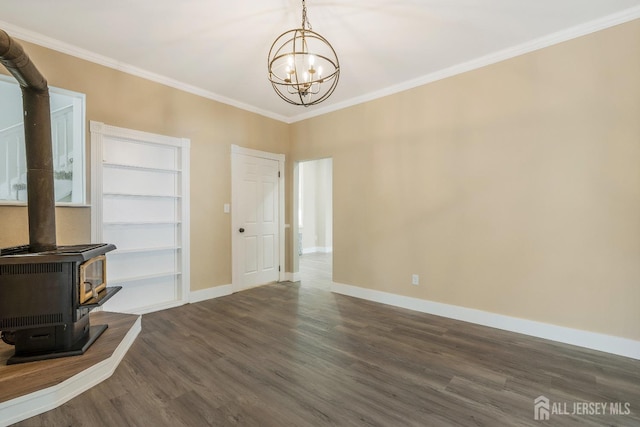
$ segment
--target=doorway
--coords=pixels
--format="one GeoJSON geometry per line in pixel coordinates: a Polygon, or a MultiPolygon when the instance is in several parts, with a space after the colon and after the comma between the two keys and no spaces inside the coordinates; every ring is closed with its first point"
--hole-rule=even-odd
{"type": "Polygon", "coordinates": [[[297,245],[298,249],[296,254],[298,258],[299,274],[301,286],[311,286],[329,290],[332,282],[333,264],[333,196],[332,192],[333,172],[333,163],[331,158],[307,161],[298,163],[297,222],[298,227],[297,245]]]}

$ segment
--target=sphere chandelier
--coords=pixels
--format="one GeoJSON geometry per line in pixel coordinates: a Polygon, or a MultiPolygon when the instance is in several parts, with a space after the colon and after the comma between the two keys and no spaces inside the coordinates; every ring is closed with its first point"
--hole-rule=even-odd
{"type": "Polygon", "coordinates": [[[275,91],[282,99],[291,104],[307,106],[318,104],[328,98],[334,91],[338,82],[340,70],[338,58],[335,51],[329,42],[321,35],[313,31],[307,16],[306,1],[302,0],[302,23],[301,28],[287,31],[279,36],[271,46],[268,58],[268,77],[275,91]]]}

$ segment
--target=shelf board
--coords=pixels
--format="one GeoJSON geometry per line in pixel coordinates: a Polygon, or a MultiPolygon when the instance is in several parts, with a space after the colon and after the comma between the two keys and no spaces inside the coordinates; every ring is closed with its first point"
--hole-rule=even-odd
{"type": "Polygon", "coordinates": [[[102,162],[103,167],[119,169],[123,169],[143,171],[157,172],[166,173],[171,173],[176,174],[183,172],[179,169],[165,168],[159,168],[140,166],[136,165],[120,164],[118,163],[102,162]]]}
{"type": "Polygon", "coordinates": [[[161,198],[176,199],[180,199],[183,197],[179,195],[163,195],[141,194],[119,193],[110,192],[106,192],[108,193],[103,193],[103,196],[109,197],[136,198],[161,198]]]}
{"type": "Polygon", "coordinates": [[[137,282],[145,280],[175,276],[179,276],[183,273],[179,272],[164,272],[166,273],[161,273],[148,275],[134,276],[116,279],[109,279],[109,285],[113,286],[114,285],[121,285],[127,283],[133,282],[137,282]]]}
{"type": "Polygon", "coordinates": [[[103,222],[103,226],[125,226],[146,225],[180,225],[182,221],[123,221],[121,222],[103,222]]]}
{"type": "Polygon", "coordinates": [[[109,252],[109,255],[119,255],[126,254],[145,253],[151,252],[172,251],[178,251],[182,249],[180,246],[169,246],[165,247],[149,247],[143,248],[121,249],[117,249],[113,251],[109,252]]]}

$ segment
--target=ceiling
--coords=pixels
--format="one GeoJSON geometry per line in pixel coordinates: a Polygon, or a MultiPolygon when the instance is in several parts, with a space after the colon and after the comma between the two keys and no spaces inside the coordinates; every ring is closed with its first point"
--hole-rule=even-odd
{"type": "Polygon", "coordinates": [[[0,27],[14,37],[58,50],[289,123],[410,88],[640,17],[640,0],[307,0],[308,17],[314,30],[329,40],[339,56],[341,72],[337,89],[328,100],[315,106],[300,107],[287,104],[275,94],[267,78],[267,56],[272,42],[284,31],[301,27],[301,0],[224,1],[220,0],[113,0],[98,2],[83,0],[0,0],[0,27]]]}

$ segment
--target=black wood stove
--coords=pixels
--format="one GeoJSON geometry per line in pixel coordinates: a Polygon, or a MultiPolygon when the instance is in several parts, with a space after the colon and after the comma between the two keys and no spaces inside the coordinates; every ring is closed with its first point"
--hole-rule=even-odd
{"type": "Polygon", "coordinates": [[[0,249],[0,335],[5,342],[15,346],[15,354],[6,363],[11,364],[82,354],[107,329],[107,325],[91,326],[89,312],[102,304],[122,288],[118,287],[107,288],[105,254],[116,247],[111,244],[92,244],[69,246],[56,246],[55,206],[49,94],[47,82],[30,60],[20,45],[0,29],[0,61],[19,82],[23,97],[29,229],[29,245],[0,249]]]}
{"type": "Polygon", "coordinates": [[[91,326],[89,322],[91,310],[103,304],[121,287],[106,288],[106,253],[116,248],[110,244],[62,246],[50,251],[29,254],[27,245],[0,250],[0,326],[3,341],[15,345],[15,355],[8,360],[9,364],[83,354],[94,341],[107,329],[107,325],[91,326]]]}

